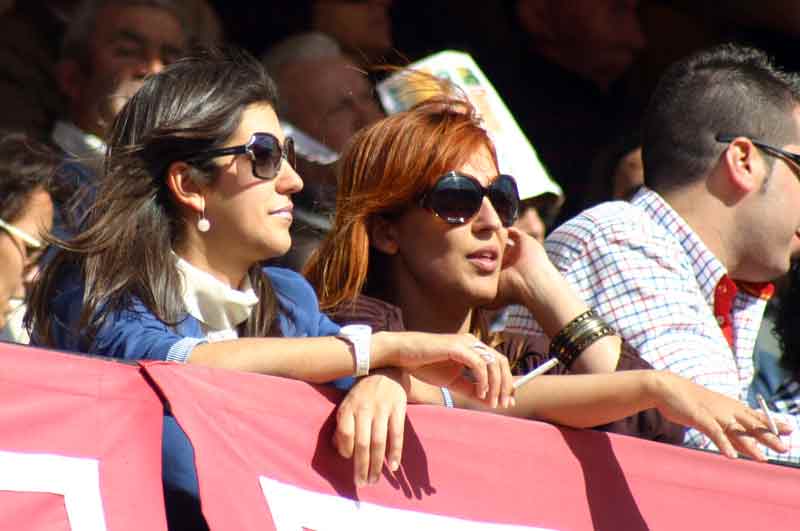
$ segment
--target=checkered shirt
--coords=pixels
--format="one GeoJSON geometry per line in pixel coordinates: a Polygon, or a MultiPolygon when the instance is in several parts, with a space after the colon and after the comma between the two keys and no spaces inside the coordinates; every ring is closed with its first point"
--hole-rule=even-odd
{"type": "MultiPolygon", "coordinates": [[[[739,289],[732,307],[733,333],[733,348],[727,343],[714,314],[714,294],[718,283],[727,272],[725,268],[681,217],[655,192],[644,188],[630,202],[605,203],[588,210],[559,227],[548,237],[545,246],[551,260],[591,307],[613,325],[641,354],[654,368],[670,370],[708,388],[746,402],[748,388],[754,375],[753,352],[766,301],[739,289]]],[[[549,341],[526,308],[514,305],[509,312],[507,327],[510,331],[535,336],[535,344],[545,347],[549,341]]],[[[696,447],[713,448],[711,441],[697,430],[687,430],[685,444],[696,447]]],[[[800,461],[800,434],[794,431],[790,461],[800,461]]],[[[769,456],[783,460],[788,458],[765,449],[769,456]]],[[[795,418],[788,418],[790,424],[797,425],[795,418]]]]}

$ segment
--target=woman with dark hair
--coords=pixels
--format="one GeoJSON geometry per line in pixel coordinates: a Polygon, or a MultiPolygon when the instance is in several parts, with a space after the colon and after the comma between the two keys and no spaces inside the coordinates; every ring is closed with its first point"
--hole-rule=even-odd
{"type": "Polygon", "coordinates": [[[53,176],[59,159],[52,150],[25,135],[17,133],[5,133],[0,138],[0,265],[0,339],[23,343],[27,343],[28,339],[22,325],[21,317],[24,313],[24,301],[26,290],[38,271],[38,263],[45,247],[42,236],[52,229],[54,214],[53,200],[65,189],[57,185],[59,181],[53,176]]]}
{"type": "MultiPolygon", "coordinates": [[[[336,217],[331,231],[304,271],[317,291],[322,309],[330,312],[340,322],[368,322],[374,329],[456,333],[470,332],[509,357],[511,366],[521,375],[553,356],[561,362],[555,376],[543,375],[515,391],[512,407],[498,411],[516,416],[537,418],[573,427],[594,427],[654,408],[673,423],[696,427],[706,432],[726,455],[735,456],[737,450],[763,461],[754,439],[785,452],[778,437],[767,433],[767,419],[739,402],[696,385],[673,374],[653,370],[631,350],[577,296],[549,260],[541,244],[513,227],[519,202],[513,178],[499,174],[494,147],[470,104],[454,99],[436,98],[391,116],[359,132],[343,155],[339,173],[336,217]],[[523,303],[535,315],[552,341],[540,348],[521,339],[489,334],[481,307],[523,303]],[[575,371],[601,372],[608,359],[618,360],[610,370],[637,369],[605,374],[559,375],[575,371]],[[734,418],[741,431],[726,431],[734,418]]],[[[413,375],[371,375],[359,381],[339,407],[335,440],[341,455],[356,454],[355,466],[376,482],[384,455],[380,445],[368,453],[364,442],[386,421],[378,410],[372,431],[358,428],[351,416],[376,404],[411,401],[485,408],[468,397],[419,382],[413,375]]],[[[651,412],[611,426],[612,430],[672,442],[682,442],[683,429],[651,412]]],[[[403,423],[395,419],[387,430],[390,456],[396,452],[401,434],[392,430],[403,423]]]]}
{"type": "MultiPolygon", "coordinates": [[[[475,395],[490,402],[506,401],[511,391],[509,366],[486,351],[474,348],[477,339],[468,334],[452,335],[371,333],[368,327],[341,328],[320,312],[314,292],[302,277],[286,269],[264,267],[263,261],[285,254],[291,243],[292,195],[303,187],[293,168],[293,143],[281,130],[275,111],[276,97],[274,85],[259,62],[243,52],[228,51],[187,58],[150,77],[119,113],[112,128],[105,168],[93,206],[81,232],[68,241],[55,241],[63,249],[44,270],[31,298],[28,320],[35,344],[127,359],[160,359],[264,373],[315,382],[327,382],[392,366],[413,369],[436,363],[436,370],[426,373],[435,381],[458,381],[466,367],[474,378],[475,395]]],[[[165,486],[196,497],[197,491],[190,446],[171,417],[165,421],[165,486]]]]}

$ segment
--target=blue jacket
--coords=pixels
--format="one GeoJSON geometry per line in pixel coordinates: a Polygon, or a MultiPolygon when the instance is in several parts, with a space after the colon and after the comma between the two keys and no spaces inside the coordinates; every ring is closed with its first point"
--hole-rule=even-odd
{"type": "MultiPolygon", "coordinates": [[[[78,275],[73,271],[62,278],[58,293],[51,304],[54,326],[52,331],[56,348],[130,360],[160,360],[185,361],[194,346],[206,341],[199,321],[189,314],[173,328],[159,320],[138,300],[134,301],[130,309],[112,314],[99,330],[93,342],[89,345],[85,336],[76,330],[83,302],[84,290],[78,275]]],[[[264,269],[271,282],[279,301],[281,310],[278,316],[279,329],[284,337],[314,337],[336,335],[340,328],[320,311],[315,292],[303,277],[288,269],[269,267],[264,269]]],[[[36,345],[35,330],[31,342],[36,345]]]]}
{"type": "MultiPolygon", "coordinates": [[[[134,302],[131,309],[112,314],[103,325],[91,345],[84,335],[76,331],[82,306],[84,287],[76,270],[64,273],[60,282],[59,291],[51,304],[54,326],[52,331],[56,348],[130,360],[162,360],[185,361],[192,348],[205,340],[199,321],[188,314],[177,326],[171,327],[160,321],[139,301],[134,302]]],[[[314,337],[336,335],[340,327],[320,311],[316,294],[304,278],[291,270],[267,266],[266,271],[280,303],[279,327],[284,337],[314,337]]],[[[193,450],[190,442],[172,415],[166,414],[164,420],[163,443],[163,478],[168,501],[172,495],[190,505],[183,510],[192,513],[200,510],[197,501],[199,497],[193,450]]],[[[337,387],[345,389],[352,385],[354,378],[348,377],[333,382],[337,387]]],[[[32,335],[32,344],[36,344],[36,331],[32,335]]]]}

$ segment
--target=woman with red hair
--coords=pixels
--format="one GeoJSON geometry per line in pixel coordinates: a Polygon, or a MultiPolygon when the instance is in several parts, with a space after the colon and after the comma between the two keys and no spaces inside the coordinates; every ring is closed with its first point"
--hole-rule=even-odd
{"type": "MultiPolygon", "coordinates": [[[[779,451],[785,450],[777,436],[768,433],[766,417],[727,397],[705,389],[670,373],[649,370],[649,366],[582,302],[549,261],[541,244],[512,227],[520,204],[513,177],[499,174],[495,148],[471,105],[460,100],[441,97],[426,101],[406,112],[393,115],[357,133],[342,157],[338,182],[337,211],[332,230],[304,271],[319,296],[320,306],[341,323],[368,323],[376,330],[472,333],[479,339],[472,347],[491,356],[488,345],[506,356],[515,373],[522,374],[552,357],[561,361],[553,375],[542,375],[512,394],[502,392],[498,412],[550,421],[571,427],[596,427],[648,410],[652,411],[610,425],[610,429],[658,440],[682,443],[684,425],[705,431],[726,456],[736,457],[737,451],[764,460],[753,438],[779,451]],[[527,305],[551,339],[549,347],[530,344],[524,339],[489,333],[486,309],[512,303],[527,305]],[[571,372],[608,373],[564,376],[571,372]],[[726,432],[733,418],[738,429],[726,432]]],[[[467,382],[450,390],[429,385],[416,378],[420,373],[392,369],[373,372],[358,382],[339,407],[334,442],[343,457],[355,456],[356,478],[377,482],[386,453],[390,464],[400,461],[406,400],[486,409],[486,405],[466,396],[467,382]]],[[[508,388],[512,382],[503,380],[501,387],[508,388]]]]}

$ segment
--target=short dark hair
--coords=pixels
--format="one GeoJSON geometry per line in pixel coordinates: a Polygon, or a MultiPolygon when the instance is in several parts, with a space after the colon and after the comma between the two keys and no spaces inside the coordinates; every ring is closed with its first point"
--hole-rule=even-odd
{"type": "Polygon", "coordinates": [[[60,159],[52,149],[22,133],[0,133],[0,217],[7,222],[13,222],[22,215],[33,192],[42,189],[54,195],[60,195],[64,193],[54,176],[60,159]]]}
{"type": "Polygon", "coordinates": [[[724,44],[697,53],[672,65],[663,75],[654,92],[644,118],[642,139],[645,184],[658,192],[680,187],[703,178],[726,147],[715,140],[716,134],[736,134],[782,146],[797,140],[798,131],[791,112],[800,102],[799,78],[778,69],[763,51],[733,44],[724,44]]]}
{"type": "Polygon", "coordinates": [[[187,41],[191,41],[195,37],[190,19],[190,5],[184,0],[83,0],[78,4],[68,25],[62,42],[60,56],[62,60],[71,59],[76,61],[85,68],[90,67],[90,43],[98,22],[98,17],[103,9],[108,6],[116,8],[131,7],[148,7],[165,10],[175,16],[186,35],[187,41]]]}

